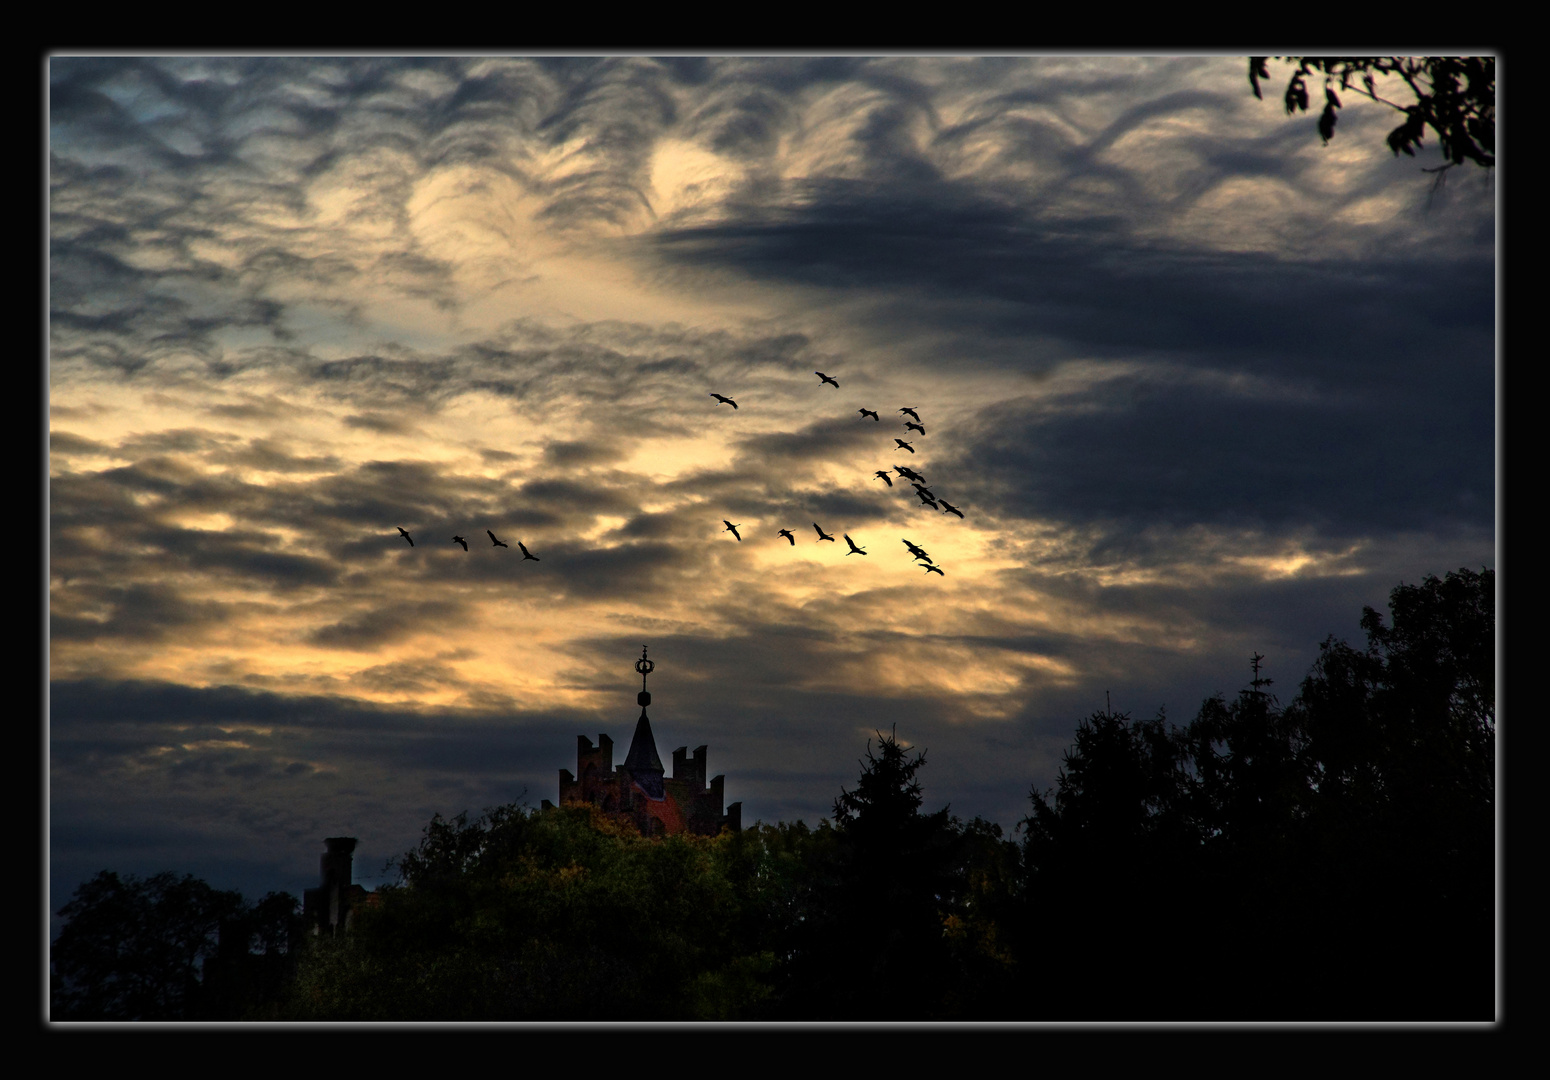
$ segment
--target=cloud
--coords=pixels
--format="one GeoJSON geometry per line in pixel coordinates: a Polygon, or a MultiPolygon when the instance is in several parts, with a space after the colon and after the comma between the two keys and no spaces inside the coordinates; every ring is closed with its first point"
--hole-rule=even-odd
{"type": "Polygon", "coordinates": [[[359,834],[377,864],[412,844],[429,815],[552,793],[580,732],[632,732],[640,645],[659,658],[652,718],[664,748],[705,743],[748,820],[824,816],[877,730],[931,749],[927,799],[1011,825],[1054,776],[1076,720],[1102,706],[1187,716],[1205,694],[1238,689],[1257,650],[1288,697],[1325,634],[1356,635],[1359,612],[1399,580],[1491,558],[1494,541],[1494,204],[1489,186],[1456,184],[1428,211],[1424,161],[1390,160],[1383,112],[1348,109],[1330,147],[1248,92],[1242,62],[1223,58],[943,57],[305,58],[57,57],[50,60],[50,732],[53,875],[184,867],[296,891],[314,884],[321,837],[359,834]],[[913,466],[965,519],[924,506],[892,466],[913,466]],[[928,432],[900,451],[903,404],[919,408],[928,432]],[[864,558],[815,539],[812,521],[867,548],[864,558]],[[927,548],[947,576],[925,576],[899,538],[927,548]]]}

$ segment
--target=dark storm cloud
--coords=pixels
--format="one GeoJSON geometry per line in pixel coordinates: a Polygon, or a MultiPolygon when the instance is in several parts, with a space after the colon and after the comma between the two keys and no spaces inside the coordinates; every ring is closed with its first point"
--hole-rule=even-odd
{"type": "MultiPolygon", "coordinates": [[[[234,686],[196,687],[145,680],[56,680],[50,687],[50,722],[57,764],[63,766],[94,755],[151,752],[164,745],[201,744],[230,740],[274,745],[277,757],[318,761],[317,755],[339,753],[356,743],[367,758],[388,760],[397,767],[411,766],[417,759],[413,747],[437,739],[462,734],[507,745],[510,741],[496,729],[509,727],[524,715],[502,712],[415,710],[373,705],[346,697],[300,696],[234,686]]],[[[558,723],[552,714],[529,714],[525,718],[541,727],[558,723]]],[[[478,760],[478,749],[464,746],[470,766],[478,760]]]]}
{"type": "Polygon", "coordinates": [[[572,440],[555,440],[545,445],[543,456],[545,466],[573,467],[609,463],[618,460],[618,445],[611,440],[600,439],[592,442],[572,440]]]}
{"type": "Polygon", "coordinates": [[[593,718],[567,713],[528,714],[506,702],[501,709],[430,713],[372,706],[344,698],[289,695],[231,687],[197,688],[166,683],[86,679],[55,681],[51,686],[51,884],[56,909],[75,886],[105,867],[144,875],[170,868],[257,896],[275,888],[299,893],[316,884],[317,858],[324,835],[360,835],[355,878],[376,884],[382,860],[411,847],[431,813],[450,815],[519,799],[552,797],[557,763],[575,750],[575,732],[595,725],[593,718]]]}
{"type": "Polygon", "coordinates": [[[1393,373],[1385,386],[1349,386],[1327,396],[1290,392],[1283,387],[1247,394],[1224,379],[1169,382],[1137,376],[1113,380],[1051,408],[1049,402],[1017,401],[986,409],[961,431],[961,449],[942,460],[970,499],[1016,517],[1052,516],[1077,524],[1109,523],[1131,540],[1140,530],[1206,524],[1280,530],[1304,526],[1336,538],[1390,530],[1427,529],[1458,522],[1487,528],[1494,517],[1493,406],[1491,386],[1468,372],[1472,365],[1451,357],[1416,359],[1405,377],[1393,373]]]}
{"type": "Polygon", "coordinates": [[[463,681],[456,669],[449,665],[433,660],[401,661],[367,668],[354,675],[353,679],[373,691],[396,694],[433,692],[437,690],[456,687],[463,681]]]}
{"type": "Polygon", "coordinates": [[[453,620],[467,609],[466,605],[446,600],[411,601],[400,598],[308,633],[306,639],[309,643],[330,648],[357,651],[372,651],[453,620]]]}
{"type": "Polygon", "coordinates": [[[1384,378],[1406,368],[1411,357],[1464,352],[1488,358],[1494,323],[1494,276],[1489,252],[1461,263],[1456,252],[1433,258],[1420,254],[1352,266],[1340,260],[1298,261],[1251,255],[1196,253],[1139,241],[1117,220],[1042,220],[1038,211],[987,196],[970,183],[937,184],[930,188],[830,179],[802,184],[799,198],[732,224],[662,231],[650,240],[665,259],[737,269],[756,278],[786,280],[833,289],[906,290],[919,298],[884,305],[885,314],[947,330],[973,320],[999,335],[1057,340],[1064,356],[1149,354],[1182,355],[1314,378],[1344,378],[1358,357],[1358,367],[1384,378]]]}
{"type": "Polygon", "coordinates": [[[337,471],[343,467],[343,462],[334,455],[294,455],[282,441],[266,438],[254,438],[241,448],[224,449],[210,453],[210,460],[224,464],[233,464],[264,472],[295,473],[312,474],[337,471]]]}
{"type": "Polygon", "coordinates": [[[152,583],[135,583],[121,586],[80,583],[75,586],[70,601],[75,613],[51,604],[50,621],[50,638],[57,641],[87,641],[105,638],[118,638],[138,642],[161,641],[172,631],[199,626],[218,626],[228,618],[228,606],[217,602],[195,600],[168,586],[152,583]]]}
{"type": "Polygon", "coordinates": [[[418,433],[418,429],[403,415],[390,415],[373,412],[369,413],[346,415],[342,421],[349,427],[377,432],[386,435],[402,435],[418,433]]]}
{"type": "MultiPolygon", "coordinates": [[[[104,866],[145,874],[172,867],[250,891],[314,886],[322,836],[362,835],[357,878],[412,843],[430,815],[555,794],[555,769],[573,766],[576,733],[611,732],[621,759],[637,714],[630,662],[650,640],[659,749],[705,744],[748,821],[825,817],[878,729],[931,750],[926,802],[1014,825],[1030,787],[1051,785],[1077,719],[1105,706],[1186,720],[1206,694],[1237,692],[1258,649],[1286,701],[1328,632],[1358,640],[1360,603],[1380,606],[1399,571],[1440,572],[1438,550],[1490,551],[1494,218],[1478,199],[1394,224],[1394,172],[1375,167],[1331,194],[1311,128],[1227,126],[1259,103],[1191,87],[1212,61],[1148,61],[1113,69],[996,58],[934,66],[892,58],[355,59],[51,60],[51,376],[59,388],[179,385],[182,413],[278,427],[311,398],[311,418],[380,436],[375,458],[413,457],[436,415],[466,395],[491,397],[534,433],[512,448],[464,444],[467,460],[351,462],[347,450],[196,428],[111,438],[60,393],[51,497],[51,616],[61,653],[196,637],[244,617],[210,590],[247,589],[257,623],[287,604],[292,628],[261,631],[280,644],[310,632],[361,669],[346,677],[253,674],[239,653],[199,670],[248,688],[66,678],[51,685],[52,873],[57,895],[104,866]],[[366,297],[417,296],[450,311],[468,295],[415,225],[429,179],[452,201],[502,182],[593,257],[625,254],[657,285],[733,287],[758,310],[758,284],[793,285],[741,330],[601,320],[460,328],[457,342],[380,340],[366,297]],[[857,539],[896,560],[901,584],[797,602],[743,571],[752,547],[720,534],[722,517],[791,527],[810,556],[814,517],[836,534],[918,507],[906,484],[819,482],[825,466],[907,463],[968,512],[990,557],[1019,565],[977,577],[974,612],[911,564],[893,536],[857,539]],[[445,634],[497,597],[549,608],[560,625],[569,599],[605,607],[617,635],[559,642],[578,658],[566,689],[603,690],[597,710],[531,710],[493,686],[460,685],[445,634]],[[915,378],[1039,374],[1076,360],[1074,377],[937,425],[918,456],[896,450],[846,396],[894,373],[855,362],[832,326],[902,356],[915,378]],[[1295,191],[1253,256],[1180,234],[1181,214],[1235,219],[1209,201],[1243,179],[1295,191]],[[727,191],[650,226],[654,153],[666,140],[721,154],[727,191]],[[704,423],[728,425],[728,460],[661,485],[611,468],[657,436],[701,436],[704,423]],[[789,404],[813,368],[840,373],[843,416],[749,436],[740,428],[765,403],[789,404]],[[989,719],[939,681],[963,656],[1012,672],[989,719]],[[917,684],[838,687],[835,670],[862,671],[922,656],[917,684]],[[1269,560],[1292,547],[1337,565],[1272,580],[1232,558],[1269,560]],[[429,695],[454,690],[467,709],[372,706],[346,694],[429,695]],[[420,656],[382,647],[420,631],[442,634],[420,656]],[[321,311],[348,335],[299,343],[321,311]],[[227,515],[225,530],[186,528],[181,515],[227,515]],[[633,239],[587,239],[586,227],[613,223],[633,239]],[[1021,534],[1024,520],[1054,528],[1045,548],[1021,534]]],[[[534,281],[539,265],[500,271],[534,281]]]]}
{"type": "MultiPolygon", "coordinates": [[[[788,376],[809,344],[805,336],[784,331],[745,334],[611,322],[582,324],[560,332],[525,319],[484,340],[456,347],[444,354],[425,354],[404,348],[286,366],[299,378],[312,381],[360,409],[345,422],[391,436],[410,432],[415,414],[436,410],[464,394],[489,394],[508,399],[536,421],[550,422],[573,417],[601,432],[590,445],[604,446],[632,436],[686,433],[679,414],[684,401],[698,399],[713,385],[741,394],[746,386],[772,393],[777,379],[788,376]]],[[[554,464],[575,464],[585,440],[565,439],[570,457],[554,464]]]]}
{"type": "Polygon", "coordinates": [[[557,599],[617,599],[623,601],[646,601],[655,596],[687,589],[704,562],[694,549],[655,540],[638,540],[606,547],[579,547],[560,545],[534,552],[541,560],[548,559],[557,566],[544,586],[555,591],[557,599]]]}
{"type": "Polygon", "coordinates": [[[56,457],[87,456],[105,456],[112,453],[106,444],[64,431],[51,430],[49,435],[50,455],[56,457]]]}
{"type": "Polygon", "coordinates": [[[814,420],[795,431],[754,435],[735,440],[734,467],[769,467],[784,470],[810,468],[845,458],[856,458],[875,449],[879,442],[877,425],[857,412],[840,418],[814,420]]]}

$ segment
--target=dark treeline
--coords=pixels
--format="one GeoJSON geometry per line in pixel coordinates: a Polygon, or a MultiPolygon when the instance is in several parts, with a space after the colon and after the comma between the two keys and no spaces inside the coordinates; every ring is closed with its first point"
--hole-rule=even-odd
{"type": "Polygon", "coordinates": [[[1283,706],[1258,673],[1236,699],[1209,698],[1186,726],[1102,712],[1081,721],[1054,790],[1036,792],[1014,839],[993,823],[922,810],[925,758],[884,733],[869,747],[856,786],[835,798],[833,822],[757,825],[738,833],[646,839],[589,807],[540,812],[514,805],[429,823],[418,846],[397,861],[401,884],[379,889],[345,935],[299,938],[294,898],[274,893],[258,906],[212,891],[197,927],[183,910],[181,949],[113,952],[112,897],[143,926],[156,904],[134,910],[127,893],[168,896],[203,884],[167,875],[127,885],[107,873],[78,890],[54,950],[55,1018],[526,1019],[1134,1019],[1271,1020],[1491,1019],[1494,1014],[1494,573],[1463,570],[1392,591],[1390,620],[1364,609],[1365,649],[1329,638],[1293,700],[1283,706]]]}

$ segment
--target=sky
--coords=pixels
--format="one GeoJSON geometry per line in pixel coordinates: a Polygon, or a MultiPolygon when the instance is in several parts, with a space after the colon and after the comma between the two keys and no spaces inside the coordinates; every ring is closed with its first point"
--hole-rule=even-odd
{"type": "Polygon", "coordinates": [[[1360,612],[1428,574],[1495,566],[1496,223],[1494,174],[1466,164],[1435,185],[1436,146],[1396,159],[1383,142],[1399,114],[1349,93],[1332,141],[1283,108],[1284,64],[1256,101],[1243,56],[53,57],[47,59],[49,407],[47,808],[52,908],[98,871],[190,873],[252,897],[315,886],[325,836],[357,836],[356,880],[375,888],[433,815],[557,798],[558,770],[576,768],[576,736],[611,735],[621,764],[637,718],[635,661],[647,647],[658,751],[702,745],[746,824],[826,818],[881,731],[925,752],[924,806],[1015,828],[1033,791],[1051,789],[1080,719],[1104,708],[1186,724],[1206,697],[1242,690],[1256,652],[1285,703],[1330,635],[1360,643],[1360,612]],[[927,505],[896,467],[910,467],[963,517],[927,505]]]}

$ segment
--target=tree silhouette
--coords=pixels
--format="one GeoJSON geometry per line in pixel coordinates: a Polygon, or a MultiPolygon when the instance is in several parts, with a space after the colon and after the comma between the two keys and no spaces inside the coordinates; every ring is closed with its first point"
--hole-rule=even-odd
{"type": "Polygon", "coordinates": [[[1182,984],[1190,970],[1176,962],[1181,940],[1158,922],[1159,905],[1188,910],[1201,866],[1203,831],[1183,737],[1162,714],[1150,721],[1132,721],[1127,714],[1105,711],[1081,721],[1052,793],[1031,792],[1032,812],[1024,821],[1024,859],[1027,867],[1026,920],[1031,927],[1065,927],[1065,932],[1035,943],[1051,977],[1031,984],[1022,1004],[1028,1015],[1065,1019],[1168,1018],[1192,998],[1182,984]]]}
{"type": "Polygon", "coordinates": [[[203,962],[198,999],[189,1011],[190,1018],[212,1020],[271,1020],[279,1018],[282,1003],[289,993],[307,931],[298,898],[286,892],[270,892],[253,905],[246,904],[235,914],[223,920],[219,928],[217,949],[203,962]]]}
{"type": "Polygon", "coordinates": [[[397,861],[404,883],[378,889],[379,903],[356,913],[348,936],[315,942],[302,961],[289,1011],[295,1019],[408,1020],[581,1020],[730,1019],[754,1016],[771,991],[767,976],[775,957],[744,947],[743,897],[723,855],[734,835],[646,837],[592,807],[562,807],[543,812],[508,804],[478,817],[433,818],[417,847],[397,861]]]}
{"type": "Polygon", "coordinates": [[[816,882],[809,916],[799,927],[788,959],[782,1005],[787,1015],[808,1018],[861,1019],[907,1019],[938,1014],[953,960],[943,928],[960,883],[961,838],[947,807],[933,814],[920,814],[923,796],[916,774],[925,765],[925,752],[911,755],[893,734],[879,737],[875,754],[870,739],[856,790],[843,789],[835,801],[835,853],[829,872],[816,882]]]}
{"type": "Polygon", "coordinates": [[[1391,591],[1391,625],[1374,609],[1365,607],[1361,624],[1369,639],[1365,651],[1329,638],[1290,711],[1305,738],[1312,791],[1303,831],[1311,858],[1305,875],[1323,923],[1314,929],[1356,964],[1380,973],[1384,996],[1350,1004],[1372,1015],[1415,1017],[1489,1017],[1493,1010],[1495,809],[1494,572],[1463,569],[1391,591]]]}
{"type": "Polygon", "coordinates": [[[203,962],[215,953],[221,923],[242,913],[245,906],[240,893],[219,891],[193,876],[164,872],[145,879],[104,871],[79,887],[57,914],[68,920],[51,946],[53,1017],[61,1020],[174,1020],[192,1018],[196,1013],[203,962]]]}
{"type": "Polygon", "coordinates": [[[1284,709],[1269,691],[1256,653],[1252,682],[1233,699],[1210,697],[1185,729],[1103,712],[1081,723],[1054,792],[1034,792],[1025,837],[1027,923],[1072,928],[1039,948],[1053,979],[1024,1003],[1031,1015],[1088,1019],[1479,1019],[1493,1015],[1494,573],[1462,570],[1390,593],[1391,622],[1364,608],[1365,651],[1329,638],[1294,701],[1284,709]]]}
{"type": "MultiPolygon", "coordinates": [[[[1414,157],[1414,148],[1422,145],[1428,129],[1435,133],[1449,168],[1467,160],[1488,168],[1495,165],[1494,115],[1495,109],[1494,57],[1278,57],[1297,66],[1290,77],[1284,97],[1287,114],[1310,109],[1308,78],[1320,75],[1324,76],[1324,104],[1317,127],[1326,145],[1333,136],[1342,102],[1336,89],[1361,95],[1405,113],[1405,120],[1388,135],[1387,144],[1396,156],[1401,152],[1414,157]],[[1392,76],[1400,81],[1415,101],[1405,105],[1379,95],[1378,79],[1392,76]]],[[[1268,57],[1250,57],[1249,78],[1256,98],[1263,100],[1258,80],[1269,77],[1268,57]]]]}

